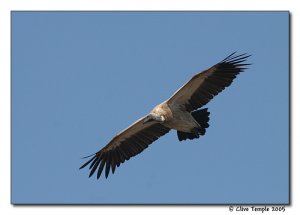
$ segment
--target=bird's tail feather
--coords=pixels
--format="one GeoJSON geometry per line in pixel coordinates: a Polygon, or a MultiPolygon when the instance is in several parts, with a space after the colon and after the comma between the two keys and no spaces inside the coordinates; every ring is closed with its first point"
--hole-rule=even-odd
{"type": "Polygon", "coordinates": [[[199,138],[199,137],[204,135],[206,131],[206,127],[207,129],[209,126],[208,122],[209,120],[209,115],[210,113],[207,108],[205,108],[193,112],[191,113],[194,118],[200,126],[200,128],[194,128],[192,133],[177,131],[177,133],[179,141],[185,140],[188,139],[193,140],[191,139],[199,138]]]}

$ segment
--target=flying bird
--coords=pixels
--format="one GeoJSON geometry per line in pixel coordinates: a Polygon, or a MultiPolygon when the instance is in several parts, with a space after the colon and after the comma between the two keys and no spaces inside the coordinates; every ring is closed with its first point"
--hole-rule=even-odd
{"type": "Polygon", "coordinates": [[[114,173],[116,168],[122,163],[134,156],[140,153],[152,143],[162,136],[166,134],[172,129],[176,130],[179,141],[196,139],[205,134],[206,130],[209,126],[208,122],[210,113],[207,108],[199,109],[205,105],[215,96],[231,84],[238,74],[246,69],[249,64],[245,62],[250,55],[244,54],[236,55],[236,51],[223,60],[208,69],[201,72],[195,75],[185,84],[172,95],[169,99],[158,105],[147,115],[138,120],[115,136],[107,145],[92,155],[86,157],[93,157],[80,167],[81,169],[89,165],[90,173],[89,178],[97,171],[97,179],[99,179],[105,167],[105,177],[108,177],[110,170],[114,173]]]}

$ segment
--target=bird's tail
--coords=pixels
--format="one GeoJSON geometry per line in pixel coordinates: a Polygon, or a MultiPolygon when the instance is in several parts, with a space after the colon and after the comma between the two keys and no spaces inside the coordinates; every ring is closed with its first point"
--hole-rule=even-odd
{"type": "Polygon", "coordinates": [[[199,138],[199,137],[204,135],[206,131],[206,127],[207,129],[209,126],[208,122],[209,120],[209,115],[210,113],[207,108],[205,108],[193,112],[191,113],[194,118],[200,126],[199,128],[194,128],[194,131],[191,133],[189,133],[178,131],[177,132],[178,137],[179,141],[185,140],[188,139],[193,140],[191,139],[199,138]]]}

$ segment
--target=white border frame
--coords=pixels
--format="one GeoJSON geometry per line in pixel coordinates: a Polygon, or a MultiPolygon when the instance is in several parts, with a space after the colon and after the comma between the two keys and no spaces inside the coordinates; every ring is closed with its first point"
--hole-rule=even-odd
{"type": "Polygon", "coordinates": [[[291,206],[286,206],[286,212],[290,214],[299,214],[299,204],[296,203],[300,197],[299,185],[294,181],[300,181],[299,176],[299,169],[295,168],[299,162],[300,158],[299,153],[299,132],[295,133],[299,120],[299,116],[295,110],[299,110],[299,100],[296,99],[299,92],[300,84],[299,76],[300,76],[299,60],[294,61],[293,59],[299,59],[299,43],[293,42],[293,38],[299,38],[299,19],[300,15],[296,0],[268,0],[212,0],[208,1],[192,0],[150,0],[148,1],[140,0],[61,0],[57,1],[53,0],[0,0],[0,25],[1,29],[0,46],[0,132],[0,161],[1,179],[0,188],[1,192],[0,199],[0,214],[18,214],[27,215],[61,213],[72,213],[72,215],[82,214],[86,212],[93,213],[103,213],[142,214],[164,213],[181,214],[185,213],[199,215],[200,213],[207,214],[229,214],[237,212],[230,212],[228,206],[125,206],[14,206],[10,204],[11,196],[10,191],[10,184],[11,180],[10,175],[10,104],[10,42],[11,34],[10,27],[11,11],[14,10],[103,10],[198,10],[202,11],[209,10],[246,10],[288,10],[291,14],[291,61],[291,82],[292,86],[291,99],[291,117],[291,153],[292,159],[291,178],[291,206]]]}

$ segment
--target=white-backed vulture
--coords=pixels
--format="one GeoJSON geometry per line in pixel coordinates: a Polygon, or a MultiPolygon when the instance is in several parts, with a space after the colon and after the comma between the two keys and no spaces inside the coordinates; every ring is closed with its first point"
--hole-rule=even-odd
{"type": "Polygon", "coordinates": [[[167,100],[157,106],[147,115],[140,119],[118,134],[104,147],[92,156],[94,156],[79,168],[81,169],[90,164],[89,168],[90,172],[89,177],[91,177],[97,169],[97,180],[100,176],[105,167],[105,178],[109,175],[110,170],[114,173],[116,168],[123,162],[140,153],[152,143],[159,138],[167,133],[172,129],[176,129],[179,141],[197,138],[205,134],[206,130],[209,126],[209,113],[206,108],[198,109],[205,105],[216,95],[229,86],[239,73],[243,71],[249,64],[245,63],[246,59],[251,55],[243,54],[237,55],[233,53],[220,62],[208,69],[194,76],[167,100]]]}

